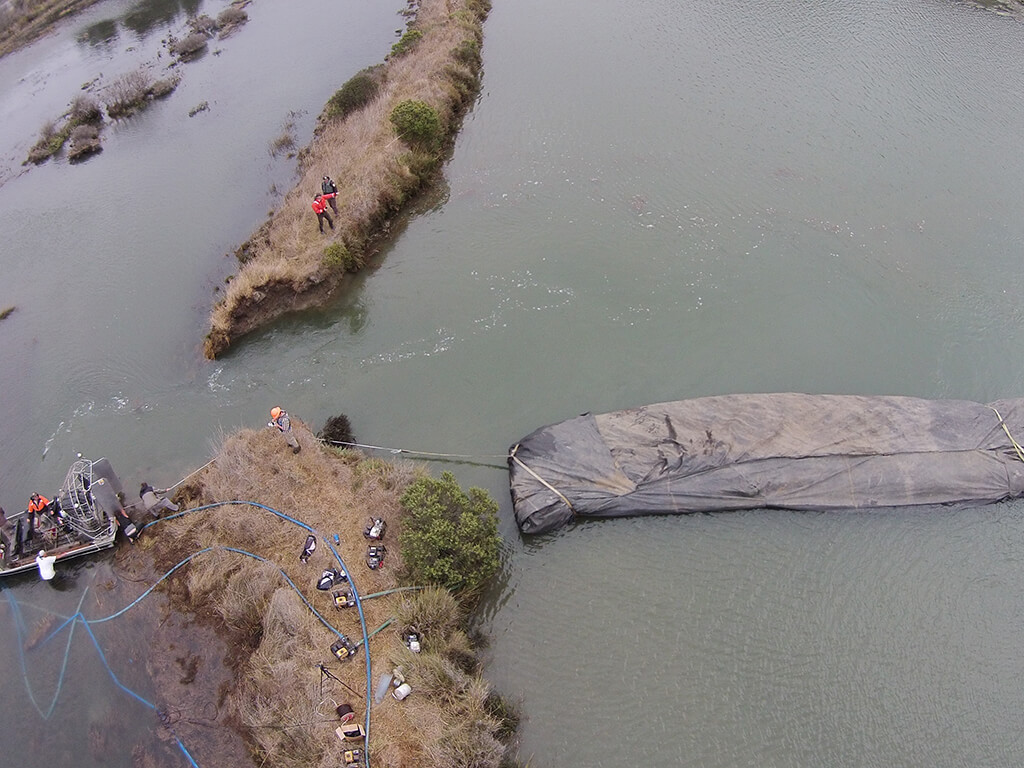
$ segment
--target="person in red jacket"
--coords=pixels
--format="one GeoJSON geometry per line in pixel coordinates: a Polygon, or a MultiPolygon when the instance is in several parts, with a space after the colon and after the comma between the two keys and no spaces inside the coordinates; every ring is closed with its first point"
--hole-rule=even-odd
{"type": "Polygon", "coordinates": [[[318,219],[319,231],[323,234],[323,220],[326,219],[332,230],[334,229],[333,221],[330,215],[326,212],[327,202],[323,195],[317,194],[314,199],[312,205],[313,210],[317,215],[318,219]]]}

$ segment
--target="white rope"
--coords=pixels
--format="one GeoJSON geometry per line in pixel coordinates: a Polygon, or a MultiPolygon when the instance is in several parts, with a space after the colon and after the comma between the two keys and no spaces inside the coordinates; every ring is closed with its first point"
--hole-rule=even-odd
{"type": "Polygon", "coordinates": [[[510,454],[467,454],[439,453],[400,448],[391,448],[387,447],[353,442],[328,440],[328,443],[341,446],[350,446],[385,451],[395,454],[407,453],[412,454],[448,458],[463,458],[467,459],[486,458],[497,458],[506,459],[510,458],[510,454]]]}

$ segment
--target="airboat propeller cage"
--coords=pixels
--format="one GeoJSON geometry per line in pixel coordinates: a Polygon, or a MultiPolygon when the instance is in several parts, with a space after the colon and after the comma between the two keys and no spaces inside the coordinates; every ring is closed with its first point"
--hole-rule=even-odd
{"type": "Polygon", "coordinates": [[[106,458],[95,461],[79,458],[70,468],[56,500],[61,513],[69,525],[81,534],[91,537],[99,536],[108,525],[108,521],[124,510],[119,497],[123,497],[123,486],[106,458]]]}
{"type": "Polygon", "coordinates": [[[847,510],[961,503],[989,503],[1024,495],[1024,399],[1004,399],[986,405],[962,400],[933,400],[894,396],[817,395],[780,393],[713,396],[651,405],[599,415],[587,414],[536,430],[509,449],[510,487],[517,525],[524,534],[548,533],[575,519],[777,508],[796,510],[847,510]]]}

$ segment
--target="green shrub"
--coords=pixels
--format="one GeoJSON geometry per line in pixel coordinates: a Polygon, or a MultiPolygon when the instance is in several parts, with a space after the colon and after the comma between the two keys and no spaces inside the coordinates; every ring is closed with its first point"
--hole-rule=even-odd
{"type": "Polygon", "coordinates": [[[478,19],[482,20],[486,18],[491,8],[491,4],[490,0],[467,0],[466,4],[466,8],[476,15],[478,19]]]}
{"type": "Polygon", "coordinates": [[[323,266],[333,271],[355,272],[362,268],[364,260],[357,254],[352,252],[342,242],[333,242],[324,248],[322,259],[323,266]]]}
{"type": "Polygon", "coordinates": [[[470,39],[463,40],[453,51],[452,55],[455,60],[472,67],[479,67],[481,63],[481,56],[480,45],[476,40],[470,39]]]}
{"type": "Polygon", "coordinates": [[[413,100],[405,100],[397,105],[392,111],[390,120],[399,136],[409,144],[424,147],[436,146],[440,138],[441,132],[441,122],[437,111],[429,105],[421,101],[413,100]]]}
{"type": "Polygon", "coordinates": [[[446,471],[439,479],[428,477],[420,478],[403,493],[400,502],[404,512],[400,537],[401,554],[410,582],[417,584],[435,584],[457,592],[475,592],[498,570],[500,540],[497,530],[497,503],[482,489],[470,488],[468,494],[462,491],[453,475],[446,471]]]}
{"type": "Polygon", "coordinates": [[[327,117],[332,118],[336,117],[343,118],[366,105],[376,96],[380,88],[380,67],[376,67],[363,70],[352,77],[330,98],[327,104],[327,117]]]}
{"type": "Polygon", "coordinates": [[[422,32],[417,29],[408,29],[402,36],[399,41],[394,44],[391,49],[391,56],[398,57],[410,51],[423,36],[422,32]]]}

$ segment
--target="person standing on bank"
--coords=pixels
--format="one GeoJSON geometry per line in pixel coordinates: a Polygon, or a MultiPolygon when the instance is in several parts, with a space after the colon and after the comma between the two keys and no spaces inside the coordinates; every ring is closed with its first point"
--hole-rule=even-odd
{"type": "Polygon", "coordinates": [[[336,184],[330,177],[325,175],[322,181],[322,194],[324,198],[328,200],[332,210],[336,216],[338,215],[338,211],[336,203],[336,198],[338,190],[336,184]]]}
{"type": "Polygon", "coordinates": [[[290,421],[288,414],[279,407],[276,406],[270,410],[271,422],[267,425],[270,427],[276,427],[284,436],[286,442],[292,449],[293,453],[297,454],[302,449],[292,431],[290,421]]]}
{"type": "MultiPolygon", "coordinates": [[[[323,222],[325,218],[333,231],[334,228],[333,221],[330,216],[326,211],[327,203],[323,195],[317,194],[312,203],[312,209],[317,215],[318,219],[319,231],[323,234],[323,222]]],[[[334,202],[332,197],[331,202],[334,202]]]]}

